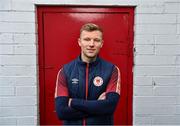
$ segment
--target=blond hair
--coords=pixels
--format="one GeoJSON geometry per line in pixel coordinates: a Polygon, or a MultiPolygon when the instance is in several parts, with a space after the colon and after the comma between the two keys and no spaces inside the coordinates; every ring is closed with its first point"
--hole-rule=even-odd
{"type": "Polygon", "coordinates": [[[90,32],[95,31],[100,31],[103,35],[103,31],[101,27],[93,23],[87,23],[83,25],[80,30],[80,36],[82,32],[82,31],[86,31],[90,32]]]}

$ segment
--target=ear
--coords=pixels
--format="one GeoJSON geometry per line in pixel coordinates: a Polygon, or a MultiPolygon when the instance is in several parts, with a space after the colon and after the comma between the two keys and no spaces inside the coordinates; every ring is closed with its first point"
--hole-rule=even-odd
{"type": "Polygon", "coordinates": [[[78,40],[78,45],[81,46],[81,41],[79,37],[78,40]]]}
{"type": "Polygon", "coordinates": [[[102,40],[101,45],[101,49],[103,46],[104,40],[102,40]]]}

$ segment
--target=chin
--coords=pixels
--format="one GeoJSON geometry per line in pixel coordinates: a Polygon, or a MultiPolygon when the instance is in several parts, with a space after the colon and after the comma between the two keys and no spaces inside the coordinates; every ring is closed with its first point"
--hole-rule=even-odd
{"type": "Polygon", "coordinates": [[[98,55],[87,55],[88,58],[94,58],[98,55]]]}
{"type": "Polygon", "coordinates": [[[88,56],[88,58],[95,58],[97,56],[88,56]]]}

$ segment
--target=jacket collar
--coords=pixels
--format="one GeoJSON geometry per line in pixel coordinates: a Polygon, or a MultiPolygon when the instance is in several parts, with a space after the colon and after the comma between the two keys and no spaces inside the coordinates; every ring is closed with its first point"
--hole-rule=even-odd
{"type": "MultiPolygon", "coordinates": [[[[97,56],[96,60],[92,62],[89,63],[89,66],[93,66],[92,65],[94,66],[97,65],[100,60],[99,56],[97,56]]],[[[88,63],[82,61],[81,56],[80,54],[77,59],[78,63],[82,65],[87,65],[88,63]]]]}

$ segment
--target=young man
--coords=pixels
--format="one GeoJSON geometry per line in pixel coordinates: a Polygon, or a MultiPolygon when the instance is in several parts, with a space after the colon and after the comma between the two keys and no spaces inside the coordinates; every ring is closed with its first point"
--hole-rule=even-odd
{"type": "Polygon", "coordinates": [[[120,72],[118,67],[100,58],[98,54],[103,45],[103,33],[102,29],[98,26],[89,22],[88,24],[83,25],[80,31],[80,38],[78,39],[78,43],[81,49],[81,55],[76,59],[69,63],[65,65],[60,70],[57,76],[56,88],[55,97],[56,111],[59,119],[64,120],[64,125],[96,125],[100,124],[107,125],[113,125],[113,115],[120,96],[120,72]]]}

